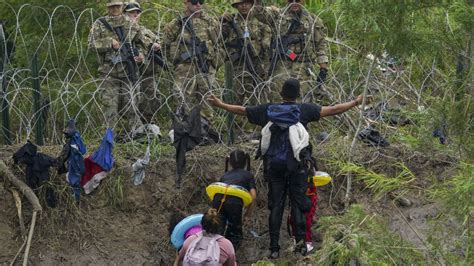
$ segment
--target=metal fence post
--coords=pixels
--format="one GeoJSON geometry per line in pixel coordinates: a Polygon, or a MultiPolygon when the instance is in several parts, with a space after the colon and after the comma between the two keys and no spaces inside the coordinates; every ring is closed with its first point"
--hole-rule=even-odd
{"type": "Polygon", "coordinates": [[[38,55],[35,53],[33,57],[31,65],[32,77],[33,99],[33,110],[34,114],[35,132],[36,145],[44,145],[43,122],[42,114],[41,97],[40,84],[39,80],[38,59],[38,55]]]}
{"type": "Polygon", "coordinates": [[[7,85],[6,70],[8,62],[9,57],[7,45],[6,34],[5,34],[3,22],[0,21],[0,60],[1,58],[0,65],[0,95],[2,115],[2,134],[4,139],[3,143],[7,145],[11,145],[10,124],[9,110],[9,106],[7,96],[7,85]]]}
{"type": "MultiPolygon", "coordinates": [[[[230,62],[226,62],[225,65],[225,101],[233,103],[235,98],[233,86],[233,70],[232,65],[230,62]]],[[[227,140],[228,145],[230,145],[234,143],[235,139],[234,129],[233,127],[235,119],[235,115],[231,113],[227,113],[227,117],[228,135],[228,142],[227,140]]]]}

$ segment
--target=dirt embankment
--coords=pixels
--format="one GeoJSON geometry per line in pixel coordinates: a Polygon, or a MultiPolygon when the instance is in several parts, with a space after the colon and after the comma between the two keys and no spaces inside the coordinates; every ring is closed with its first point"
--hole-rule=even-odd
{"type": "MultiPolygon", "coordinates": [[[[174,187],[175,179],[175,166],[173,154],[162,156],[158,162],[153,162],[148,168],[144,183],[138,187],[133,185],[130,171],[131,159],[118,159],[116,168],[91,195],[82,195],[80,206],[72,202],[69,189],[64,181],[64,176],[52,175],[52,184],[58,192],[58,207],[54,209],[46,208],[39,218],[32,245],[30,260],[35,265],[75,264],[160,265],[170,265],[175,255],[175,251],[169,243],[168,224],[170,214],[178,211],[187,215],[205,211],[209,206],[209,201],[205,193],[205,186],[219,178],[224,170],[224,158],[229,150],[223,146],[200,147],[188,154],[188,167],[182,188],[178,190],[174,187]]],[[[425,211],[435,209],[421,196],[414,193],[405,195],[414,203],[408,207],[395,206],[391,198],[386,197],[378,201],[372,201],[370,191],[360,184],[356,184],[354,194],[354,202],[364,203],[369,209],[391,218],[391,228],[418,246],[422,246],[423,230],[415,231],[424,226],[424,222],[413,222],[414,230],[406,224],[406,218],[418,221],[425,211]]],[[[252,166],[255,172],[258,168],[257,181],[259,192],[258,204],[251,227],[244,230],[244,242],[237,254],[239,264],[248,265],[267,256],[268,236],[266,197],[267,189],[261,174],[261,161],[254,161],[252,166]],[[258,236],[249,232],[256,232],[258,236]]],[[[9,263],[23,243],[18,224],[17,211],[10,192],[0,182],[0,264],[9,263]]],[[[329,186],[319,189],[319,207],[316,217],[323,215],[337,215],[341,210],[343,193],[337,193],[345,179],[335,176],[334,187],[329,186]]],[[[420,178],[420,186],[427,182],[424,178],[437,171],[443,173],[449,166],[438,168],[439,164],[430,164],[431,160],[426,159],[424,171],[420,163],[411,158],[408,164],[420,178]]],[[[291,244],[284,221],[281,229],[282,245],[284,249],[283,257],[291,261],[296,261],[289,248],[291,244]]],[[[31,214],[27,203],[23,203],[25,221],[29,221],[31,214]]],[[[397,149],[385,151],[387,156],[403,156],[397,149]]],[[[14,151],[14,148],[2,153],[3,160],[14,151]]],[[[12,166],[18,176],[24,176],[17,166],[12,166]]],[[[315,241],[321,241],[321,235],[315,234],[315,241]]],[[[427,157],[422,156],[415,160],[425,160],[427,157]]],[[[44,204],[44,198],[40,191],[40,199],[44,204]]],[[[253,147],[242,147],[253,151],[253,147]]],[[[125,156],[132,159],[136,156],[125,156]]]]}

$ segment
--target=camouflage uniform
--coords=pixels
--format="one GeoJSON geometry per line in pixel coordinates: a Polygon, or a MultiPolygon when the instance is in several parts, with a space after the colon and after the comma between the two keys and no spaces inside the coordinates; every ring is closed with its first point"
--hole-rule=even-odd
{"type": "Polygon", "coordinates": [[[142,120],[147,123],[151,123],[158,109],[161,105],[161,100],[160,93],[158,89],[159,83],[159,76],[161,76],[163,69],[158,65],[153,62],[148,56],[149,51],[153,43],[158,43],[158,36],[152,31],[143,26],[140,26],[140,30],[144,37],[147,50],[143,52],[146,54],[144,63],[140,67],[140,85],[141,89],[139,109],[142,120]]]}
{"type": "MultiPolygon", "coordinates": [[[[98,70],[103,77],[100,86],[101,106],[102,104],[106,122],[111,126],[115,124],[119,119],[119,115],[124,115],[126,119],[132,118],[137,104],[136,94],[139,86],[133,86],[127,76],[126,65],[122,63],[112,64],[112,58],[120,53],[112,48],[112,39],[120,43],[119,39],[116,33],[111,31],[98,19],[93,23],[89,36],[89,48],[96,50],[100,63],[98,70]]],[[[135,44],[139,50],[144,50],[145,45],[145,41],[137,24],[133,23],[128,17],[124,15],[118,16],[107,16],[103,18],[114,28],[122,26],[128,42],[135,44]]],[[[126,121],[130,124],[131,121],[126,121]]]]}
{"type": "Polygon", "coordinates": [[[205,98],[215,81],[215,75],[217,67],[221,64],[222,52],[217,45],[219,24],[216,20],[210,17],[203,12],[200,17],[195,17],[191,19],[194,30],[198,39],[207,45],[208,53],[203,56],[209,67],[209,74],[201,73],[197,63],[196,56],[186,60],[182,60],[182,55],[190,52],[192,48],[188,45],[191,41],[191,34],[185,27],[185,23],[189,18],[179,18],[175,19],[165,26],[163,33],[163,44],[165,45],[168,61],[174,63],[174,82],[173,93],[178,105],[178,108],[183,107],[188,111],[197,105],[206,106],[205,98]]]}
{"type": "Polygon", "coordinates": [[[245,104],[245,100],[250,97],[254,99],[260,99],[260,93],[255,90],[258,86],[262,84],[265,79],[265,73],[266,61],[268,61],[268,51],[270,47],[271,37],[271,30],[269,26],[259,21],[256,17],[251,14],[246,19],[239,14],[234,14],[235,29],[230,21],[224,21],[222,29],[225,42],[225,50],[228,56],[229,61],[232,63],[234,75],[234,88],[237,98],[235,102],[238,104],[245,104]],[[250,56],[247,48],[249,40],[253,51],[253,57],[250,56]],[[244,42],[242,46],[237,47],[239,40],[244,42]]]}
{"type": "MultiPolygon", "coordinates": [[[[299,15],[286,9],[286,12],[282,13],[283,11],[276,7],[272,6],[264,9],[260,8],[258,13],[258,17],[261,21],[271,25],[274,32],[274,41],[286,35],[304,40],[298,43],[289,45],[288,49],[292,51],[297,55],[294,61],[285,56],[281,55],[277,55],[277,63],[270,79],[272,91],[272,100],[274,101],[281,98],[277,95],[286,79],[290,78],[295,78],[300,81],[303,101],[312,101],[312,95],[316,84],[313,77],[309,73],[308,68],[313,72],[314,63],[322,64],[328,62],[327,50],[328,48],[325,38],[327,29],[324,26],[323,21],[318,17],[303,10],[299,15]],[[291,33],[287,32],[289,31],[292,21],[296,19],[300,21],[300,25],[291,33]]],[[[314,92],[316,95],[320,92],[314,92]]]]}

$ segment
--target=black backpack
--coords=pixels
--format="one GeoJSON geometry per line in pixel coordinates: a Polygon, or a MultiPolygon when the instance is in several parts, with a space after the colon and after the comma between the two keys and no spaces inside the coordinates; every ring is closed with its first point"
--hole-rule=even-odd
{"type": "Polygon", "coordinates": [[[269,119],[273,124],[270,128],[271,136],[270,144],[267,151],[264,156],[264,157],[271,165],[276,166],[276,165],[289,167],[292,163],[296,163],[296,159],[294,157],[293,152],[289,138],[289,127],[299,122],[301,112],[299,104],[279,104],[275,105],[270,105],[267,110],[267,115],[269,119]]]}

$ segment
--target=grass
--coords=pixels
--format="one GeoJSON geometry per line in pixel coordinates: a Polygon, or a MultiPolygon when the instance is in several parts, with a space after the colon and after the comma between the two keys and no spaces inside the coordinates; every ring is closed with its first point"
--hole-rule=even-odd
{"type": "MultiPolygon", "coordinates": [[[[339,216],[328,216],[320,218],[320,225],[319,229],[324,235],[323,246],[312,255],[305,259],[303,265],[428,265],[431,260],[424,257],[421,249],[415,247],[401,239],[398,235],[391,233],[385,220],[380,216],[375,213],[367,213],[362,205],[352,205],[350,209],[343,215],[339,216]]],[[[255,266],[280,265],[294,265],[295,261],[286,261],[283,259],[276,262],[265,260],[261,260],[251,265],[255,266]]]]}
{"type": "Polygon", "coordinates": [[[111,173],[107,178],[107,182],[104,182],[105,190],[106,199],[107,205],[111,206],[115,208],[121,208],[124,201],[124,189],[123,176],[120,174],[115,174],[111,173]]]}
{"type": "Polygon", "coordinates": [[[362,205],[352,205],[350,209],[343,216],[334,216],[322,217],[320,220],[321,226],[321,230],[325,236],[322,248],[312,257],[312,261],[318,265],[346,265],[350,262],[357,262],[362,265],[420,265],[427,264],[419,249],[404,241],[397,235],[390,232],[385,221],[380,216],[375,213],[367,213],[362,205]]]}
{"type": "Polygon", "coordinates": [[[365,184],[366,188],[369,188],[374,194],[374,199],[379,200],[383,196],[390,192],[397,190],[406,190],[415,179],[416,179],[413,173],[402,163],[397,163],[396,166],[399,171],[396,176],[390,177],[382,173],[377,173],[369,169],[363,167],[354,163],[347,163],[339,161],[334,161],[332,164],[336,166],[337,169],[339,169],[339,175],[355,174],[355,180],[361,181],[365,184]]]}
{"type": "Polygon", "coordinates": [[[465,226],[468,222],[470,213],[474,207],[474,164],[464,163],[460,163],[457,175],[446,182],[434,185],[429,191],[430,198],[437,200],[441,200],[450,212],[463,222],[465,226]]]}

